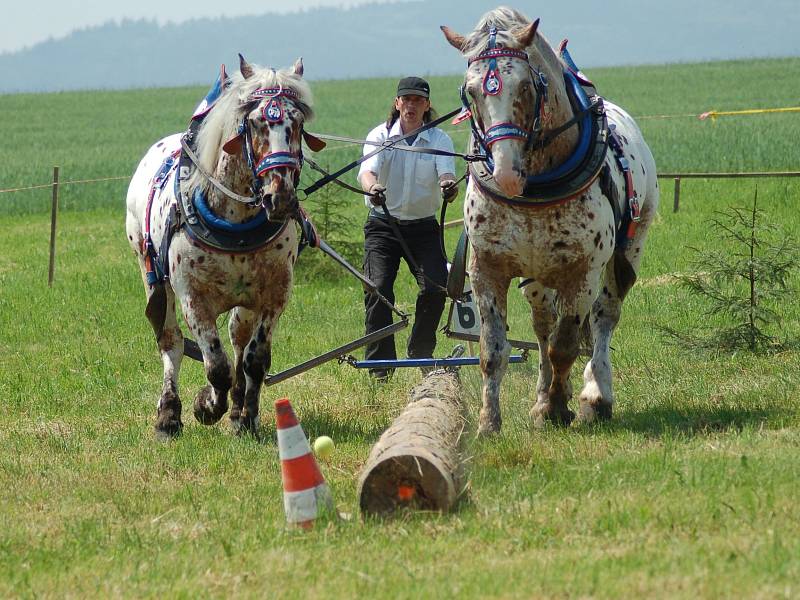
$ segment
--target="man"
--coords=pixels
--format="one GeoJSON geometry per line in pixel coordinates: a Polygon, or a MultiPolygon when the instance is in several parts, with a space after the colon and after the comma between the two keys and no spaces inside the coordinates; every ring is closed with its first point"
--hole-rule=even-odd
{"type": "MultiPolygon", "coordinates": [[[[358,178],[370,211],[365,227],[364,274],[375,283],[379,292],[391,302],[395,301],[393,287],[402,257],[406,261],[420,288],[416,303],[415,318],[406,350],[410,358],[432,358],[436,343],[436,331],[444,306],[447,274],[446,259],[441,250],[439,225],[436,219],[442,200],[452,201],[458,193],[453,157],[391,149],[382,151],[361,164],[358,178]],[[404,252],[383,209],[384,204],[412,255],[411,262],[404,252]],[[413,262],[422,272],[414,272],[413,262]]],[[[367,137],[367,141],[379,143],[402,137],[418,129],[432,120],[429,83],[418,77],[406,77],[399,82],[395,99],[388,120],[371,131],[367,137]]],[[[373,293],[365,292],[365,324],[367,334],[392,324],[392,312],[373,293]]],[[[431,127],[397,144],[453,152],[453,141],[440,129],[431,127]]],[[[396,359],[394,337],[390,336],[366,347],[366,359],[396,359]]],[[[373,369],[369,373],[379,381],[386,381],[393,370],[373,369]]],[[[374,150],[376,146],[364,145],[364,155],[374,150]]]]}

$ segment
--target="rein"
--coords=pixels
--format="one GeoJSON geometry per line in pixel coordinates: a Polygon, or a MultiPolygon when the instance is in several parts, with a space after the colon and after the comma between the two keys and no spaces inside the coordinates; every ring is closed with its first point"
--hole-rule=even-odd
{"type": "MultiPolygon", "coordinates": [[[[387,149],[397,148],[398,143],[407,139],[415,136],[422,132],[437,126],[447,120],[459,113],[462,109],[457,109],[408,133],[392,140],[388,140],[372,151],[334,172],[329,174],[302,190],[307,196],[359,165],[373,156],[387,149]]],[[[326,137],[316,134],[310,134],[322,138],[326,137]]],[[[406,149],[405,145],[398,148],[406,149]]],[[[376,144],[368,142],[371,146],[376,144]]]]}
{"type": "MultiPolygon", "coordinates": [[[[312,136],[323,139],[361,145],[379,146],[385,149],[394,149],[409,152],[461,158],[467,162],[474,162],[485,161],[488,156],[481,154],[467,154],[436,149],[411,146],[394,146],[397,140],[389,140],[379,143],[367,140],[334,135],[309,132],[312,136]]],[[[458,113],[461,109],[450,114],[450,116],[458,113]]]]}
{"type": "MultiPolygon", "coordinates": [[[[389,212],[385,204],[380,204],[383,211],[397,240],[407,257],[412,271],[417,272],[436,289],[443,291],[449,296],[455,299],[461,299],[461,292],[456,296],[451,295],[448,287],[442,286],[427,277],[416,262],[397,224],[397,220],[389,212]]],[[[447,258],[444,240],[444,225],[448,203],[443,201],[440,213],[440,246],[443,256],[447,258]]],[[[334,176],[330,181],[347,190],[362,195],[375,196],[342,181],[334,176]]],[[[308,157],[306,161],[310,167],[327,178],[331,175],[323,168],[308,157]]],[[[466,169],[464,175],[455,181],[456,186],[462,182],[470,173],[466,169]]],[[[338,258],[331,256],[338,262],[338,258]]]]}

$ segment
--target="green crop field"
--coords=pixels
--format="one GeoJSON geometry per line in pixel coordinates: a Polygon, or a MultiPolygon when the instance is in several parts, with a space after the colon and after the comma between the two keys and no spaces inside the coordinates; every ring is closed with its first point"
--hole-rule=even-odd
{"type": "MultiPolygon", "coordinates": [[[[462,369],[469,424],[470,485],[467,499],[451,514],[405,514],[386,522],[358,519],[355,483],[370,448],[404,405],[406,393],[420,378],[418,371],[401,371],[385,386],[373,386],[364,373],[334,362],[262,391],[262,440],[232,436],[225,421],[209,429],[193,421],[190,402],[205,382],[201,366],[186,359],[181,374],[185,432],[170,444],[155,441],[152,430],[162,367],[144,310],[142,283],[123,231],[126,180],[151,142],[183,128],[205,88],[0,96],[0,190],[48,184],[54,164],[61,167],[61,181],[110,180],[61,186],[55,285],[47,287],[50,189],[0,193],[0,552],[0,597],[503,597],[567,597],[792,598],[800,596],[800,385],[798,349],[771,355],[697,353],[669,343],[657,330],[665,325],[684,330],[716,322],[703,314],[705,305],[677,285],[673,275],[692,270],[693,248],[708,249],[719,244],[707,222],[720,209],[751,204],[755,190],[766,217],[796,239],[800,233],[800,179],[684,180],[680,212],[672,213],[672,181],[662,180],[662,205],[647,246],[640,280],[628,297],[614,341],[615,416],[611,423],[593,427],[532,431],[527,420],[537,360],[509,368],[502,390],[503,432],[492,439],[474,439],[481,383],[477,368],[462,369]],[[286,528],[272,404],[289,396],[308,436],[331,435],[337,448],[324,470],[340,510],[354,515],[350,521],[321,523],[310,533],[286,528]]],[[[800,58],[591,70],[601,93],[637,116],[662,172],[798,170],[799,113],[725,117],[712,122],[691,117],[705,111],[798,106],[800,58]]],[[[362,335],[363,321],[361,285],[307,249],[299,258],[294,296],[274,338],[273,372],[362,335]]],[[[309,130],[360,137],[386,116],[396,81],[312,82],[318,117],[309,130]]],[[[344,201],[346,222],[329,237],[358,244],[366,211],[360,197],[331,190],[326,198],[344,201]]],[[[459,77],[431,78],[434,105],[442,114],[457,106],[459,77]]],[[[512,337],[532,339],[523,299],[512,288],[510,302],[512,337]]],[[[358,156],[359,148],[334,144],[314,159],[335,168],[358,156]]],[[[778,335],[800,338],[800,304],[795,301],[778,307],[785,320],[778,335]]],[[[400,308],[413,310],[415,288],[407,272],[397,285],[400,308]]],[[[459,147],[466,141],[466,128],[447,126],[459,147]]],[[[308,203],[313,218],[320,218],[320,201],[308,203]]],[[[453,342],[440,338],[442,354],[450,351],[453,342]]],[[[457,232],[449,230],[447,242],[451,252],[457,232]]],[[[578,390],[582,364],[572,374],[578,390]]],[[[303,182],[316,179],[306,168],[303,182]]],[[[790,284],[800,290],[797,271],[790,284]]]]}

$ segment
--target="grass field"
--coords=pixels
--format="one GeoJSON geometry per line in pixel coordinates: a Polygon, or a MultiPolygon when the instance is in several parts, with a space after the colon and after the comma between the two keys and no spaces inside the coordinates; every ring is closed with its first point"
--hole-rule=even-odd
{"type": "MultiPolygon", "coordinates": [[[[47,288],[49,189],[0,194],[0,526],[0,596],[5,597],[481,597],[577,597],[792,598],[800,595],[800,381],[797,349],[770,356],[697,354],[667,343],[656,331],[659,324],[688,329],[708,320],[699,301],[677,286],[671,275],[689,270],[694,255],[688,247],[709,248],[717,244],[705,223],[717,209],[749,205],[757,184],[761,207],[772,221],[797,237],[800,184],[797,179],[685,181],[680,213],[671,213],[672,183],[662,180],[662,208],[650,236],[640,280],[629,296],[614,343],[616,409],[611,424],[584,429],[531,431],[527,419],[536,361],[510,368],[503,384],[504,433],[490,440],[470,439],[471,471],[469,498],[454,515],[408,514],[386,523],[354,520],[301,532],[286,529],[271,402],[288,395],[310,436],[329,434],[338,444],[331,463],[323,467],[341,511],[356,513],[356,480],[371,446],[403,405],[406,392],[421,375],[402,371],[387,386],[375,387],[363,373],[331,363],[262,392],[262,442],[232,436],[224,423],[208,429],[194,422],[188,407],[204,380],[200,366],[185,360],[181,379],[185,429],[178,441],[156,443],[152,430],[162,367],[145,317],[142,284],[124,235],[125,180],[63,186],[55,285],[47,288]]],[[[128,176],[149,144],[182,128],[204,88],[0,96],[0,189],[47,183],[54,163],[60,165],[62,181],[128,176]]],[[[597,70],[590,73],[604,95],[642,117],[796,105],[800,92],[800,58],[597,70]]],[[[713,124],[688,117],[640,120],[661,171],[797,170],[800,116],[724,117],[713,124]]],[[[362,292],[355,279],[319,271],[319,260],[306,250],[299,262],[294,296],[276,334],[272,368],[276,371],[358,336],[363,328],[362,292]]],[[[395,81],[313,82],[318,114],[312,130],[360,137],[385,116],[395,81]]],[[[458,77],[432,79],[434,103],[443,114],[457,105],[458,77]]],[[[481,394],[478,370],[462,370],[472,432],[481,394]]],[[[510,292],[513,337],[532,338],[521,296],[510,292]]],[[[787,336],[800,337],[800,304],[781,306],[787,336]]],[[[348,238],[359,241],[365,211],[359,197],[353,197],[348,238]]],[[[344,164],[360,152],[355,148],[332,148],[317,157],[333,166],[344,164]]],[[[405,275],[397,287],[401,309],[413,309],[414,285],[405,275]]],[[[450,130],[458,146],[466,139],[465,129],[450,130]]]]}

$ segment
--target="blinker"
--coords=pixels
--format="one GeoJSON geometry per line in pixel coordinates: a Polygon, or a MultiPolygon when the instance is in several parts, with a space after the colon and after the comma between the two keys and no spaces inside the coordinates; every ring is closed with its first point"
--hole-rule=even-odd
{"type": "Polygon", "coordinates": [[[452,119],[451,124],[453,125],[457,125],[471,118],[472,116],[472,111],[467,108],[463,108],[461,112],[457,116],[452,119]]]}

